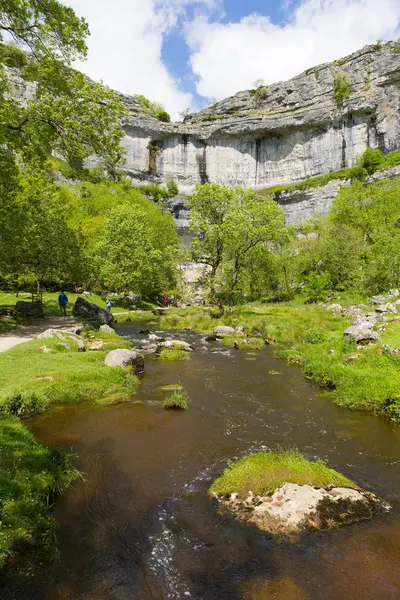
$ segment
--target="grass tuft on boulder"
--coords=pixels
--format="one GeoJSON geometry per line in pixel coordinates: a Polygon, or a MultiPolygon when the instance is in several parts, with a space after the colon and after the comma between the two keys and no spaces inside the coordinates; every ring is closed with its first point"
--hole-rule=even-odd
{"type": "Polygon", "coordinates": [[[214,481],[209,490],[210,495],[226,495],[234,493],[245,494],[251,491],[256,495],[265,495],[273,492],[285,483],[292,483],[300,485],[308,485],[319,488],[325,488],[331,485],[339,487],[357,488],[358,486],[343,475],[328,467],[323,460],[310,461],[296,450],[291,450],[280,453],[270,452],[253,453],[229,465],[222,475],[214,481]]]}
{"type": "Polygon", "coordinates": [[[163,348],[160,353],[160,356],[161,360],[168,361],[179,361],[188,360],[189,356],[188,352],[185,351],[180,349],[174,348],[163,348]]]}

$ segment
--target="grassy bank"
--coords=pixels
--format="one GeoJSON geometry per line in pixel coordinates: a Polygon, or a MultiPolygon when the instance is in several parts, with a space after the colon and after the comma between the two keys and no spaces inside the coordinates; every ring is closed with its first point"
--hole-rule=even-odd
{"type": "Polygon", "coordinates": [[[54,519],[51,515],[52,500],[66,489],[78,474],[71,464],[68,456],[57,450],[49,448],[37,442],[19,418],[47,410],[54,405],[82,402],[109,403],[131,398],[136,390],[137,378],[124,369],[107,367],[103,362],[107,352],[116,348],[129,348],[130,344],[115,334],[90,331],[84,334],[84,341],[87,348],[94,344],[100,351],[79,352],[74,336],[67,336],[62,340],[56,337],[37,339],[17,346],[0,354],[0,567],[20,561],[19,557],[29,551],[35,556],[52,555],[56,548],[54,519]]]}
{"type": "Polygon", "coordinates": [[[270,452],[256,453],[249,455],[230,465],[219,478],[215,480],[209,490],[210,494],[222,495],[236,493],[244,495],[251,491],[256,495],[262,495],[272,493],[286,482],[302,485],[309,485],[320,488],[325,488],[330,485],[357,488],[355,484],[344,476],[330,468],[322,461],[311,462],[295,450],[277,453],[270,452]]]}
{"type": "Polygon", "coordinates": [[[78,472],[71,464],[68,456],[60,451],[46,447],[35,440],[33,436],[17,417],[0,417],[0,569],[7,564],[12,565],[17,561],[20,554],[33,549],[43,558],[52,557],[56,551],[55,522],[50,512],[52,501],[59,494],[63,493],[78,476],[78,472]]]}
{"type": "MultiPolygon", "coordinates": [[[[338,404],[354,410],[361,410],[380,414],[400,423],[400,355],[386,353],[382,345],[387,344],[393,347],[400,347],[400,323],[394,322],[388,325],[380,343],[358,350],[355,343],[344,341],[344,331],[351,323],[350,319],[336,316],[317,305],[309,305],[293,302],[292,304],[252,305],[236,307],[232,313],[221,318],[217,310],[203,310],[199,307],[179,310],[174,309],[160,320],[160,327],[165,328],[190,328],[201,333],[211,334],[215,327],[222,324],[234,326],[243,325],[249,338],[267,339],[277,356],[301,367],[306,377],[318,383],[325,392],[333,397],[338,404]]],[[[246,343],[238,336],[232,336],[223,341],[232,345],[237,341],[239,348],[246,349],[246,343]]],[[[344,305],[350,305],[352,298],[342,298],[338,300],[344,305]]],[[[363,300],[357,297],[357,302],[363,300]]]]}
{"type": "Polygon", "coordinates": [[[19,345],[6,352],[0,353],[0,412],[24,416],[47,410],[51,405],[84,402],[107,402],[132,396],[136,390],[137,379],[121,368],[112,369],[103,364],[107,352],[117,348],[129,348],[130,344],[116,335],[99,332],[87,333],[86,345],[100,340],[102,344],[101,351],[78,352],[78,346],[72,341],[66,345],[57,338],[39,339],[19,345]]]}

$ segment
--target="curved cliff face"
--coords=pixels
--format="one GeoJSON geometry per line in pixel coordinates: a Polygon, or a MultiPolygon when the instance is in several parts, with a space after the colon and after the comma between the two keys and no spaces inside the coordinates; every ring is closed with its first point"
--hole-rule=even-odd
{"type": "Polygon", "coordinates": [[[124,141],[127,157],[125,168],[135,181],[143,181],[175,179],[181,192],[189,192],[197,182],[213,182],[221,184],[260,188],[281,184],[289,184],[310,177],[352,166],[367,147],[378,147],[383,151],[390,151],[400,148],[400,45],[391,43],[380,48],[369,46],[345,59],[311,69],[289,81],[272,85],[257,94],[245,91],[185,119],[184,123],[164,124],[142,112],[133,99],[126,98],[126,103],[132,109],[124,127],[126,134],[124,141]],[[352,85],[351,94],[339,106],[335,97],[335,79],[342,73],[352,85]]]}

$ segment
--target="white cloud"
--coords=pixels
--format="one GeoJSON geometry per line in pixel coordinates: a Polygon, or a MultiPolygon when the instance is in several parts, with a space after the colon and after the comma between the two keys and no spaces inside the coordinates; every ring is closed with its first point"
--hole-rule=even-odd
{"type": "Polygon", "coordinates": [[[162,102],[175,119],[179,112],[191,105],[192,95],[181,90],[180,83],[174,79],[162,61],[161,55],[163,36],[177,24],[189,4],[195,5],[204,12],[217,8],[221,4],[219,0],[65,0],[79,16],[84,16],[89,23],[91,35],[88,41],[89,52],[87,61],[76,66],[97,81],[103,80],[105,84],[124,93],[143,94],[152,100],[162,102]]]}
{"type": "MultiPolygon", "coordinates": [[[[200,16],[186,26],[186,39],[191,48],[191,66],[198,79],[197,91],[201,96],[222,98],[233,94],[239,90],[250,88],[256,79],[263,78],[268,83],[287,79],[315,65],[340,58],[378,39],[394,39],[400,36],[400,0],[304,0],[292,11],[292,17],[282,26],[274,25],[268,17],[253,14],[236,23],[209,22],[205,16],[200,16]]],[[[285,7],[290,7],[290,1],[285,7]]]]}

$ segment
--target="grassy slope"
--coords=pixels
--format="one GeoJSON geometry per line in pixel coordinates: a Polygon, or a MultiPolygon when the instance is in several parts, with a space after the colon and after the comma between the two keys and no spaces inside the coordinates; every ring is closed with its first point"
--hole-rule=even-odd
{"type": "Polygon", "coordinates": [[[355,484],[344,476],[329,468],[322,461],[312,462],[308,460],[296,451],[289,451],[281,453],[257,453],[249,455],[230,465],[218,479],[214,481],[210,489],[210,494],[229,494],[233,493],[246,494],[251,491],[256,495],[261,495],[273,492],[285,483],[306,484],[317,487],[325,488],[331,485],[357,488],[355,484]]]}
{"type": "MultiPolygon", "coordinates": [[[[220,318],[217,313],[198,309],[177,310],[171,309],[170,315],[161,318],[160,326],[164,328],[187,327],[203,333],[211,333],[217,324],[243,325],[249,335],[261,334],[262,339],[268,339],[273,347],[277,356],[301,367],[306,377],[317,382],[334,396],[336,402],[351,409],[379,413],[400,422],[400,356],[386,354],[382,348],[382,343],[400,347],[400,324],[393,324],[382,338],[382,342],[357,352],[356,344],[345,342],[343,332],[350,324],[350,319],[337,317],[317,305],[291,304],[259,305],[249,305],[236,308],[231,315],[220,318]]],[[[344,297],[339,301],[344,305],[350,305],[351,299],[344,297]]],[[[225,341],[232,344],[235,336],[225,341]]]]}

